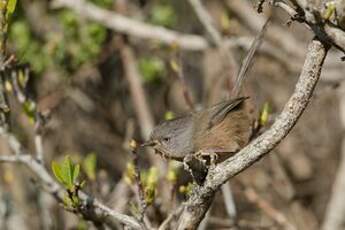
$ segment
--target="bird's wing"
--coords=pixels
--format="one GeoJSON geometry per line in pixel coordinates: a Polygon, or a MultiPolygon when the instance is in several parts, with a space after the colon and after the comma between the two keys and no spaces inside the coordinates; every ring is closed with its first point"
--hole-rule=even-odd
{"type": "Polygon", "coordinates": [[[230,112],[237,108],[238,106],[242,104],[242,102],[249,98],[250,97],[240,97],[232,99],[231,99],[227,101],[216,104],[216,105],[209,108],[210,112],[210,116],[208,128],[210,128],[224,120],[224,119],[229,113],[230,112]]]}

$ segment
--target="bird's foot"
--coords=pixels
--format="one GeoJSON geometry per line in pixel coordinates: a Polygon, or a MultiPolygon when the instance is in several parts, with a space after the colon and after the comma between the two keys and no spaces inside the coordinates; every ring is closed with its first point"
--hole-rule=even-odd
{"type": "Polygon", "coordinates": [[[206,151],[200,150],[194,154],[195,158],[201,161],[206,165],[207,165],[207,160],[205,159],[209,159],[209,166],[210,168],[214,168],[218,159],[218,155],[213,151],[206,151]]]}
{"type": "Polygon", "coordinates": [[[207,175],[208,169],[208,167],[204,159],[200,160],[199,158],[196,158],[194,154],[188,154],[183,160],[184,169],[190,173],[193,178],[193,179],[198,185],[202,185],[207,175]]]}

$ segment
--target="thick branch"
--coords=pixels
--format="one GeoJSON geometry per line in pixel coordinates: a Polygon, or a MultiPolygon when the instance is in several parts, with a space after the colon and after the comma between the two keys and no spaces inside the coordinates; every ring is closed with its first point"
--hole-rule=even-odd
{"type": "Polygon", "coordinates": [[[195,189],[195,190],[186,204],[179,222],[179,229],[195,229],[202,219],[207,211],[216,191],[224,183],[230,178],[236,175],[253,164],[273,149],[286,136],[296,123],[299,118],[308,104],[312,95],[313,91],[320,76],[322,66],[327,53],[327,48],[319,40],[313,40],[309,45],[305,62],[294,92],[285,106],[283,110],[274,123],[271,128],[253,141],[246,147],[233,157],[218,165],[210,171],[203,186],[195,189]]]}

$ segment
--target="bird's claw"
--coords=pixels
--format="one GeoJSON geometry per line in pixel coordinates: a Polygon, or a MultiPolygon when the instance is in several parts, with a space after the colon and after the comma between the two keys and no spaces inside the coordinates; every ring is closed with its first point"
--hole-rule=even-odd
{"type": "Polygon", "coordinates": [[[208,165],[212,168],[214,168],[218,159],[218,155],[215,152],[211,151],[206,151],[208,152],[201,150],[197,152],[194,155],[195,158],[201,161],[206,165],[207,161],[205,158],[208,157],[210,160],[210,165],[208,165]]]}

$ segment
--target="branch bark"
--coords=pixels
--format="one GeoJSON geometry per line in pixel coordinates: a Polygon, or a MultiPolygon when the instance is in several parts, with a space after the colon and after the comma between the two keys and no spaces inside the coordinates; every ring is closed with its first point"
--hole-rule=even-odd
{"type": "Polygon", "coordinates": [[[294,92],[285,106],[283,110],[270,129],[257,138],[233,157],[225,161],[209,171],[209,173],[203,186],[195,188],[191,196],[185,205],[184,209],[179,221],[178,229],[195,229],[203,218],[209,207],[213,199],[215,193],[223,183],[224,183],[230,178],[236,175],[250,166],[267,154],[286,136],[296,123],[308,104],[320,76],[323,63],[327,53],[328,47],[318,40],[314,40],[309,44],[307,54],[301,74],[295,88],[294,92]]]}

